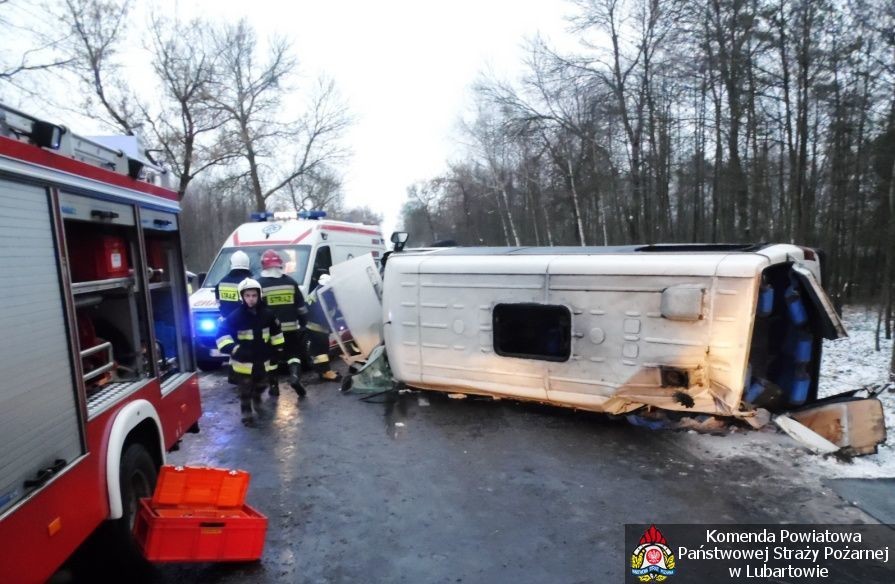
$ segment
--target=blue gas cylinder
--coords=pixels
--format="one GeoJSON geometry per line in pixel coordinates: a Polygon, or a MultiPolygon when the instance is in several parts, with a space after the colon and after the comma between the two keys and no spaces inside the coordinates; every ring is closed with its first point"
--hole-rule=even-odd
{"type": "Polygon", "coordinates": [[[813,338],[810,332],[803,330],[801,330],[796,333],[792,356],[795,362],[801,364],[806,364],[811,361],[813,345],[813,338]]]}
{"type": "Polygon", "coordinates": [[[744,395],[745,401],[752,403],[764,392],[767,386],[767,381],[760,378],[753,378],[744,395]]]}
{"type": "Polygon", "coordinates": [[[795,326],[802,326],[807,322],[808,318],[807,312],[801,297],[800,293],[796,290],[794,286],[790,285],[786,290],[785,295],[785,299],[790,320],[795,326]]]}
{"type": "Polygon", "coordinates": [[[792,379],[790,383],[788,394],[788,401],[790,405],[799,405],[804,404],[807,399],[812,379],[804,367],[799,367],[792,379]]]}

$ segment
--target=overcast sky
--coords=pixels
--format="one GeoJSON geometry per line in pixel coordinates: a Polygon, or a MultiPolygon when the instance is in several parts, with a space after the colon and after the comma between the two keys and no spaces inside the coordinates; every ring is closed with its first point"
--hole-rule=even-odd
{"type": "Polygon", "coordinates": [[[471,87],[480,73],[489,69],[508,79],[521,75],[525,39],[540,33],[549,39],[567,43],[564,17],[574,7],[565,0],[543,0],[524,2],[509,0],[454,0],[448,3],[423,0],[301,0],[289,2],[219,0],[193,3],[181,1],[177,9],[185,16],[196,10],[230,20],[246,17],[262,35],[276,33],[289,37],[307,80],[322,72],[333,78],[357,120],[345,140],[354,153],[345,169],[344,189],[348,205],[367,205],[384,216],[384,233],[387,237],[397,222],[407,187],[415,181],[430,178],[441,172],[457,150],[457,123],[469,103],[471,87]]]}
{"type": "MultiPolygon", "coordinates": [[[[343,169],[346,205],[367,205],[384,216],[383,232],[387,237],[397,223],[408,185],[440,174],[459,151],[458,121],[471,106],[472,85],[484,71],[505,79],[517,79],[524,70],[525,41],[538,34],[562,48],[572,47],[565,18],[575,7],[567,0],[453,0],[449,2],[426,0],[291,0],[159,0],[135,3],[127,33],[133,53],[127,57],[129,75],[140,90],[152,92],[149,75],[140,75],[139,61],[149,55],[137,56],[146,39],[146,20],[153,5],[186,19],[198,16],[234,21],[244,17],[257,29],[260,39],[276,34],[288,38],[299,63],[298,88],[303,81],[308,87],[321,72],[333,79],[357,121],[345,138],[353,154],[343,169]]],[[[84,127],[69,111],[63,119],[78,133],[96,134],[98,129],[84,127]]],[[[19,3],[21,13],[39,19],[40,9],[27,2],[19,3]]],[[[40,115],[45,108],[19,102],[20,107],[40,115]]]]}

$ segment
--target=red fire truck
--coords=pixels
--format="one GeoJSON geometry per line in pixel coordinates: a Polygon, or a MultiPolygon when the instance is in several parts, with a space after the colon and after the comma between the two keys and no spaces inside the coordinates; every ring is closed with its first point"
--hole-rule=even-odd
{"type": "Polygon", "coordinates": [[[44,582],[98,527],[111,546],[129,545],[138,498],[151,495],[160,465],[185,432],[197,431],[201,408],[191,342],[189,310],[180,242],[177,193],[167,188],[165,171],[140,158],[135,148],[130,154],[97,140],[80,137],[60,126],[0,105],[0,440],[0,581],[11,582],[44,582]]]}

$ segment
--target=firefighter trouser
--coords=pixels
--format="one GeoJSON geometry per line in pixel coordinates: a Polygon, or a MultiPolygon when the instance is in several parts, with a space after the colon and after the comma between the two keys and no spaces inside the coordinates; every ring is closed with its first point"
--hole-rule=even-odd
{"type": "Polygon", "coordinates": [[[310,341],[310,351],[314,368],[319,374],[330,370],[329,349],[329,334],[308,329],[307,333],[310,341]]]}
{"type": "Polygon", "coordinates": [[[299,329],[294,331],[284,331],[283,335],[285,340],[284,347],[284,356],[288,365],[307,363],[308,359],[303,334],[299,329]]]}
{"type": "Polygon", "coordinates": [[[262,380],[253,379],[251,376],[236,374],[236,384],[239,391],[240,409],[243,416],[251,415],[252,411],[252,404],[254,403],[256,412],[258,412],[262,394],[265,389],[265,384],[262,380]]]}

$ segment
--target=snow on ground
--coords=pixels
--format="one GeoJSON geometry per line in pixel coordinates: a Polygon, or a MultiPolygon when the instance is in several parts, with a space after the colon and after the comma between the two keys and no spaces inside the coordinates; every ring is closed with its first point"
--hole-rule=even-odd
{"type": "MultiPolygon", "coordinates": [[[[880,351],[875,351],[876,311],[871,307],[845,307],[843,311],[843,321],[849,334],[848,338],[824,342],[819,391],[819,398],[856,388],[887,383],[889,366],[892,353],[892,340],[886,340],[882,330],[880,337],[880,351]]],[[[882,401],[886,420],[887,442],[879,446],[878,454],[856,458],[852,464],[825,461],[831,472],[842,472],[841,476],[860,477],[895,476],[895,386],[890,385],[878,397],[882,401]]]]}
{"type": "MultiPolygon", "coordinates": [[[[686,439],[686,447],[695,452],[725,457],[744,456],[757,459],[770,466],[787,465],[793,469],[793,481],[806,472],[818,479],[831,478],[864,478],[895,477],[895,392],[887,388],[879,397],[883,404],[888,435],[887,442],[879,446],[877,454],[858,457],[849,462],[810,453],[803,446],[776,429],[772,424],[760,431],[740,430],[721,436],[691,433],[686,439]]],[[[849,334],[848,338],[824,342],[819,393],[823,397],[870,385],[886,384],[888,378],[888,367],[892,352],[892,341],[881,338],[881,351],[875,351],[876,314],[871,307],[846,307],[842,318],[849,334]]]]}
{"type": "MultiPolygon", "coordinates": [[[[880,341],[881,351],[875,351],[876,311],[868,307],[845,307],[842,318],[849,336],[848,338],[824,342],[819,392],[821,398],[851,389],[864,386],[885,383],[888,378],[888,368],[892,353],[892,340],[886,340],[882,331],[880,341]]],[[[889,405],[895,404],[895,394],[886,391],[880,398],[888,400],[889,405]]],[[[890,409],[887,413],[893,413],[890,409]]]]}

